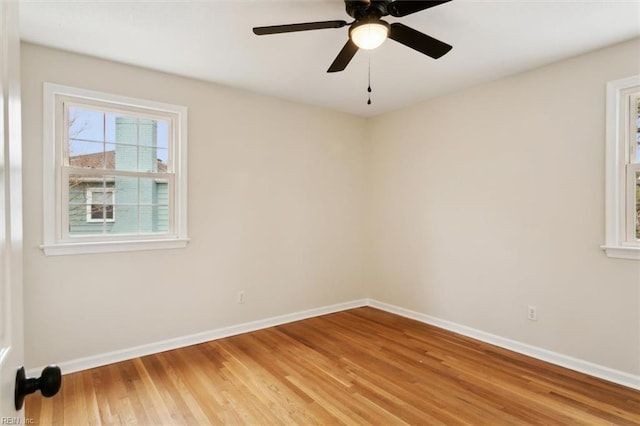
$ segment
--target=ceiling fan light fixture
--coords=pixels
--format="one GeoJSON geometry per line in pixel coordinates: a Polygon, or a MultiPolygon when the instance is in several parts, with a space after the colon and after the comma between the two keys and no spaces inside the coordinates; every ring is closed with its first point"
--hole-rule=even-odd
{"type": "Polygon", "coordinates": [[[351,27],[349,33],[351,39],[360,49],[371,50],[377,48],[387,39],[389,33],[390,27],[388,23],[382,20],[377,19],[358,22],[351,27]]]}

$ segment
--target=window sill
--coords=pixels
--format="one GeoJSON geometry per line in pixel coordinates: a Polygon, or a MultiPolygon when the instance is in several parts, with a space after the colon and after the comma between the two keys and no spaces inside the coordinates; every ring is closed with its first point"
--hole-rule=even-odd
{"type": "Polygon", "coordinates": [[[606,252],[607,256],[611,258],[615,258],[633,260],[640,260],[640,246],[600,246],[606,252]]]}
{"type": "Polygon", "coordinates": [[[86,242],[88,241],[79,242],[47,244],[40,246],[46,256],[87,254],[100,253],[122,252],[152,250],[163,249],[172,249],[183,248],[187,246],[189,239],[151,240],[145,240],[86,242]]]}

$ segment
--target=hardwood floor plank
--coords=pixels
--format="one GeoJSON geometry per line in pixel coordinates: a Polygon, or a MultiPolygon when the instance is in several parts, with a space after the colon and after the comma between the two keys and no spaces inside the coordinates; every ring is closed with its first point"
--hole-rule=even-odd
{"type": "Polygon", "coordinates": [[[51,400],[32,395],[26,399],[26,416],[46,425],[242,425],[353,425],[357,424],[388,425],[556,425],[636,425],[640,424],[640,392],[617,385],[437,328],[371,308],[358,308],[132,360],[64,376],[62,392],[51,400]]]}

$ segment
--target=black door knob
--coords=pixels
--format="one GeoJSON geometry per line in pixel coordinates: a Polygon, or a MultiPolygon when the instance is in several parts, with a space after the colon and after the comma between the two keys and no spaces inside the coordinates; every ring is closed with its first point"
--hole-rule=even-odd
{"type": "Polygon", "coordinates": [[[50,397],[56,394],[59,390],[61,386],[61,371],[59,367],[55,366],[48,366],[43,369],[41,378],[26,378],[24,367],[19,368],[16,375],[15,392],[15,404],[16,410],[20,410],[22,408],[25,396],[34,392],[39,389],[44,397],[50,397]]]}

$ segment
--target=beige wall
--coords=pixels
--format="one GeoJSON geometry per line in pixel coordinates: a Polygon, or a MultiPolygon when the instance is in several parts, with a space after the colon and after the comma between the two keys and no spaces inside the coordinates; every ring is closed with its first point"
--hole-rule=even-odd
{"type": "Polygon", "coordinates": [[[370,122],[369,165],[371,169],[371,258],[368,264],[370,291],[373,298],[449,321],[629,373],[640,374],[640,269],[638,261],[608,259],[598,245],[604,244],[604,152],[605,82],[640,73],[640,42],[636,40],[457,93],[376,118],[370,122]],[[528,321],[526,315],[528,304],[538,307],[538,322],[528,321]]]}
{"type": "Polygon", "coordinates": [[[304,106],[228,88],[31,45],[22,44],[22,74],[24,127],[25,279],[26,367],[62,362],[260,319],[353,300],[365,295],[361,273],[362,234],[365,120],[341,113],[304,106]],[[187,106],[189,115],[189,233],[192,240],[186,249],[114,254],[45,257],[39,247],[42,241],[42,85],[45,81],[187,106]],[[246,304],[236,304],[236,292],[246,290],[246,304]]]}
{"type": "Polygon", "coordinates": [[[637,40],[440,98],[369,120],[209,84],[27,44],[23,44],[25,259],[26,365],[31,367],[81,358],[301,310],[369,297],[374,299],[625,372],[640,375],[640,269],[637,262],[608,259],[598,247],[604,242],[604,82],[640,72],[637,40]],[[76,256],[45,257],[38,247],[42,241],[42,81],[185,105],[189,108],[189,225],[192,242],[183,250],[76,256]],[[525,318],[527,305],[537,304],[539,320],[532,323],[525,318]],[[238,290],[245,290],[247,302],[240,306],[234,302],[238,290]]]}

